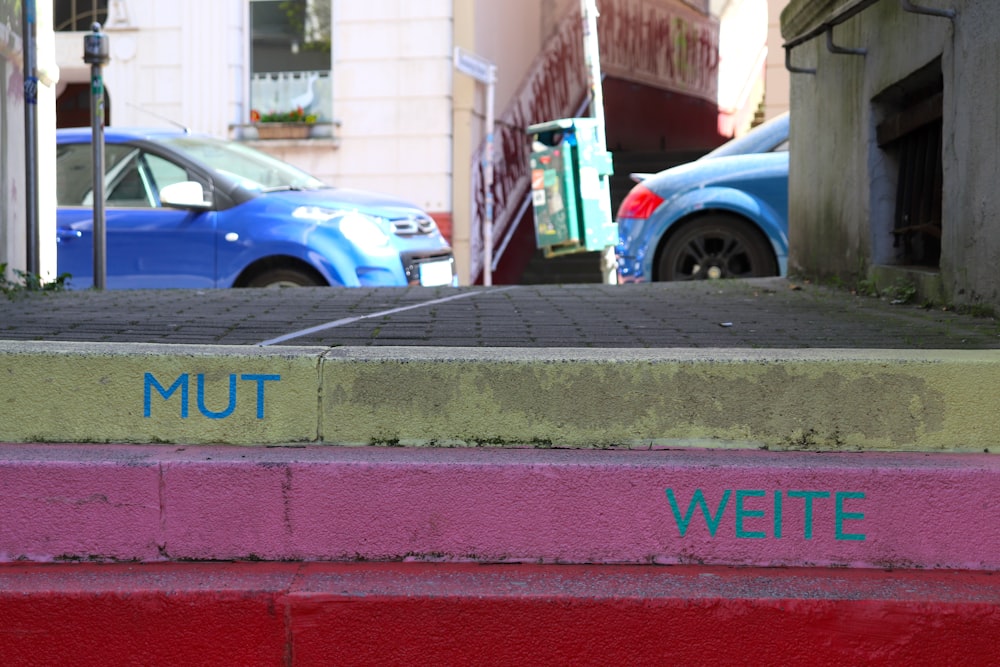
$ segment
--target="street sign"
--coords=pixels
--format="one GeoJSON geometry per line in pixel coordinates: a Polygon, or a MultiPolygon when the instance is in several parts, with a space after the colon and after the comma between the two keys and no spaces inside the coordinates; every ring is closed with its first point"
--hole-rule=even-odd
{"type": "Polygon", "coordinates": [[[496,66],[489,60],[458,47],[454,48],[454,65],[456,69],[485,85],[487,93],[485,127],[486,148],[483,160],[484,182],[483,186],[486,209],[483,225],[483,285],[488,286],[492,285],[493,243],[493,216],[494,196],[493,191],[494,169],[494,146],[495,102],[496,66]]]}
{"type": "Polygon", "coordinates": [[[488,84],[493,83],[495,79],[495,66],[488,60],[484,58],[459,47],[455,47],[454,54],[454,65],[456,69],[474,78],[481,83],[488,84]]]}

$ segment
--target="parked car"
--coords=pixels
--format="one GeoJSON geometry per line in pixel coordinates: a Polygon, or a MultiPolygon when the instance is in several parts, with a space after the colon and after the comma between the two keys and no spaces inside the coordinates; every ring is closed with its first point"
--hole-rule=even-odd
{"type": "MultiPolygon", "coordinates": [[[[199,288],[297,286],[391,286],[456,284],[452,250],[429,215],[413,204],[380,194],[329,186],[290,165],[241,143],[173,130],[106,129],[105,136],[106,287],[111,288],[199,288]]],[[[93,152],[90,127],[57,131],[57,221],[58,273],[70,274],[69,287],[84,288],[93,285],[93,152]]]]}
{"type": "Polygon", "coordinates": [[[787,269],[788,165],[788,135],[789,119],[787,113],[758,126],[743,136],[730,141],[695,161],[648,175],[635,175],[636,184],[622,202],[617,213],[620,241],[616,249],[620,282],[710,279],[784,275],[787,269]]]}

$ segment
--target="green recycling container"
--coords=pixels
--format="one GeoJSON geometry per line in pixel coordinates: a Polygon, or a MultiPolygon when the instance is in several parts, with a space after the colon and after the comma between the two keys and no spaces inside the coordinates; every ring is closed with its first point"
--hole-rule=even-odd
{"type": "Polygon", "coordinates": [[[530,167],[532,200],[537,247],[544,249],[546,256],[598,250],[618,244],[618,225],[612,221],[609,178],[613,171],[612,155],[603,148],[596,119],[590,118],[568,118],[531,125],[526,129],[531,141],[530,167]]]}

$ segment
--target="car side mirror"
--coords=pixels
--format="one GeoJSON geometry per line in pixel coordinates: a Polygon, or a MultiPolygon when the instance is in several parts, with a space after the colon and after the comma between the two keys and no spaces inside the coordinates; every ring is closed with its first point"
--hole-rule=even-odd
{"type": "Polygon", "coordinates": [[[160,190],[160,201],[163,206],[190,209],[209,209],[212,205],[211,201],[206,201],[204,189],[200,183],[192,181],[186,181],[171,184],[164,187],[160,190]]]}

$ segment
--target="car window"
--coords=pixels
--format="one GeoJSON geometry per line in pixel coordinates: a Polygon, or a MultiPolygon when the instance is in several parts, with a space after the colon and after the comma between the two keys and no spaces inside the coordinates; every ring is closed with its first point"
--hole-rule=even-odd
{"type": "Polygon", "coordinates": [[[729,141],[703,156],[709,158],[782,151],[788,151],[789,115],[786,113],[765,122],[744,135],[729,141]]]}
{"type": "Polygon", "coordinates": [[[56,184],[57,204],[61,206],[82,206],[83,199],[92,187],[92,157],[89,145],[77,144],[60,145],[57,150],[57,179],[56,184]]]}
{"type": "Polygon", "coordinates": [[[179,152],[205,165],[216,172],[238,180],[244,188],[261,191],[287,189],[313,189],[325,187],[324,183],[289,164],[239,143],[222,141],[210,138],[185,135],[177,137],[165,138],[163,142],[179,152]]]}
{"type": "Polygon", "coordinates": [[[142,169],[139,150],[135,149],[124,159],[115,164],[108,164],[106,183],[106,201],[109,206],[133,208],[148,208],[154,206],[154,201],[150,183],[146,174],[142,169]]]}
{"type": "Polygon", "coordinates": [[[159,205],[159,191],[166,186],[191,180],[202,181],[192,175],[184,168],[158,155],[148,153],[144,154],[144,164],[149,175],[151,187],[155,195],[155,202],[159,205]]]}
{"type": "MultiPolygon", "coordinates": [[[[89,143],[60,145],[57,150],[57,203],[61,206],[90,206],[92,201],[93,177],[93,152],[89,143]]],[[[123,145],[110,144],[105,146],[105,174],[114,174],[117,179],[122,180],[128,178],[123,169],[135,152],[135,148],[123,145]]],[[[129,190],[135,191],[136,182],[122,183],[121,197],[129,190]]]]}
{"type": "MultiPolygon", "coordinates": [[[[160,206],[159,191],[165,186],[189,180],[197,180],[207,188],[208,184],[185,169],[163,157],[126,144],[105,144],[105,198],[108,206],[128,208],[148,208],[160,206]]],[[[61,206],[93,206],[93,157],[90,144],[70,144],[59,146],[57,153],[57,203],[61,206]]]]}

